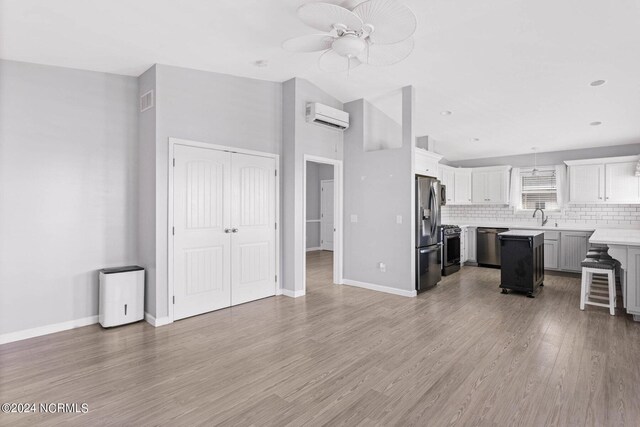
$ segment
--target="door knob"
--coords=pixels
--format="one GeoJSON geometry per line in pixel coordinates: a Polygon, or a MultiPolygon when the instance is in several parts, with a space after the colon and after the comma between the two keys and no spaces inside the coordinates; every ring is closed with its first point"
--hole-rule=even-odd
{"type": "Polygon", "coordinates": [[[232,228],[231,231],[233,233],[237,233],[239,231],[238,228],[232,228]]]}
{"type": "Polygon", "coordinates": [[[224,231],[226,233],[231,233],[231,229],[226,228],[224,231]]]}

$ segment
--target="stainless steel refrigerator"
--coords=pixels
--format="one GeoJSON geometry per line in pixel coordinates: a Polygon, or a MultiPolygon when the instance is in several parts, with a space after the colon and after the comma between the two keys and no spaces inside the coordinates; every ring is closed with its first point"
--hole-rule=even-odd
{"type": "Polygon", "coordinates": [[[443,193],[445,189],[436,178],[416,176],[415,188],[416,206],[416,291],[421,292],[434,286],[441,280],[441,210],[442,200],[446,200],[443,193]]]}

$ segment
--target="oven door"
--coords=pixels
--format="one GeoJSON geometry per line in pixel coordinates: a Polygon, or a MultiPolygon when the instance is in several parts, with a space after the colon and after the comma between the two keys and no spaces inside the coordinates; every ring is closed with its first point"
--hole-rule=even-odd
{"type": "Polygon", "coordinates": [[[450,266],[455,264],[459,264],[461,259],[461,251],[460,249],[461,245],[460,234],[453,234],[444,236],[443,255],[443,266],[450,266]]]}

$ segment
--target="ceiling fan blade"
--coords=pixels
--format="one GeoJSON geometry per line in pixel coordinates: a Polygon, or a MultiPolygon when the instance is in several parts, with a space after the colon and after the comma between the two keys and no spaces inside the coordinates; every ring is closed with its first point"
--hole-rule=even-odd
{"type": "Polygon", "coordinates": [[[342,56],[338,54],[332,50],[328,50],[319,57],[318,63],[319,67],[322,71],[333,72],[337,72],[346,71],[354,68],[358,66],[362,63],[358,58],[352,57],[350,60],[346,57],[342,56]]]}
{"type": "Polygon", "coordinates": [[[282,46],[285,50],[299,52],[313,52],[326,50],[331,48],[332,44],[335,39],[334,37],[326,34],[313,34],[302,36],[289,39],[283,42],[282,46]]]}
{"type": "Polygon", "coordinates": [[[370,43],[367,49],[366,49],[357,57],[363,62],[373,66],[388,66],[399,62],[409,56],[414,47],[414,42],[413,38],[408,38],[398,43],[392,44],[380,44],[370,43]]]}
{"type": "Polygon", "coordinates": [[[416,17],[410,9],[396,0],[370,0],[357,5],[352,11],[361,18],[365,25],[369,24],[373,27],[373,31],[369,37],[374,43],[383,44],[393,44],[404,40],[412,36],[416,29],[417,25],[416,17]]]}
{"type": "Polygon", "coordinates": [[[334,29],[334,26],[340,24],[351,30],[360,30],[363,24],[361,18],[357,15],[349,10],[334,4],[324,3],[320,2],[318,3],[310,3],[300,6],[297,11],[299,17],[305,24],[317,29],[328,32],[334,29]]]}

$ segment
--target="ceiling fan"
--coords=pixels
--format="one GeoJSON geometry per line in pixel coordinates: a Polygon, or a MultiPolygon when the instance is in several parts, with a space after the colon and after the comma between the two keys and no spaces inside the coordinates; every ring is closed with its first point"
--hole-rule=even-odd
{"type": "Polygon", "coordinates": [[[305,4],[298,8],[297,15],[306,25],[325,32],[321,34],[310,34],[286,40],[283,44],[284,49],[297,52],[315,52],[324,51],[318,59],[319,68],[324,71],[345,71],[365,63],[369,65],[378,66],[392,65],[406,58],[413,51],[414,43],[412,38],[417,26],[416,17],[410,9],[396,0],[368,0],[359,3],[351,10],[334,4],[318,2],[305,4]]]}

